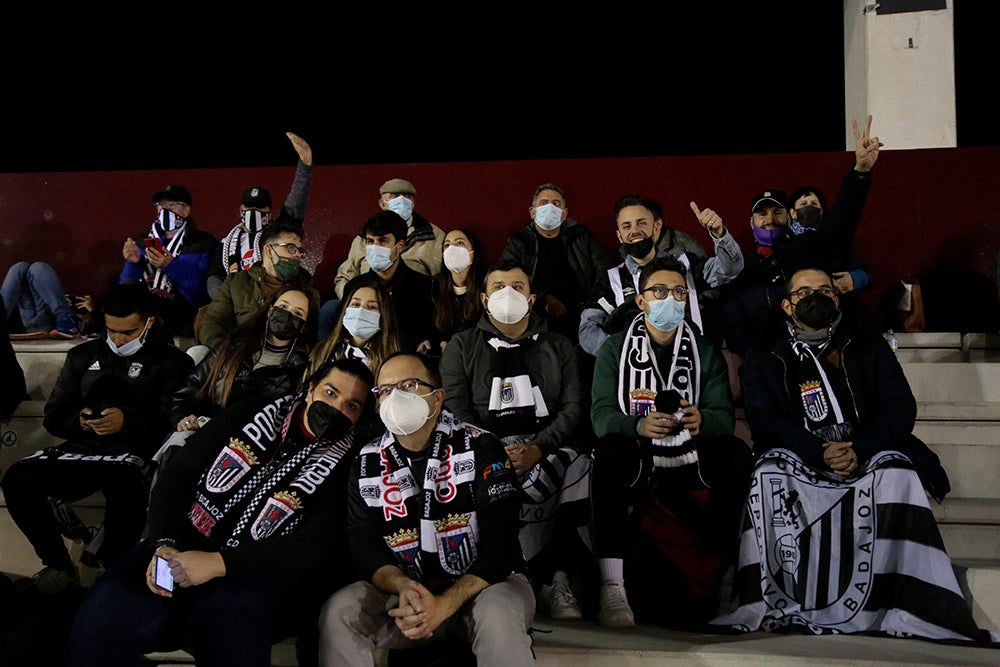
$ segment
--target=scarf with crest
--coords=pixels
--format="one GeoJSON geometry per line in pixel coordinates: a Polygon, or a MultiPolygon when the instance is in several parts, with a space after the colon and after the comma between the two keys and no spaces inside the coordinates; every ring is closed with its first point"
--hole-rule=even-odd
{"type": "MultiPolygon", "coordinates": [[[[164,244],[164,249],[175,258],[182,254],[184,239],[186,231],[186,222],[180,227],[175,235],[169,239],[165,239],[166,232],[157,218],[152,225],[150,232],[147,236],[151,238],[160,239],[164,244]]],[[[144,279],[150,290],[159,293],[174,294],[174,283],[162,270],[153,266],[147,259],[144,265],[144,279]]]]}
{"type": "MultiPolygon", "coordinates": [[[[643,416],[655,410],[655,397],[660,391],[675,390],[692,405],[696,405],[700,396],[700,358],[694,334],[689,324],[682,320],[677,329],[674,338],[671,365],[665,376],[660,369],[650,343],[643,313],[639,313],[632,321],[627,330],[620,359],[619,378],[619,405],[625,414],[643,416]]],[[[661,439],[652,439],[653,465],[657,468],[677,468],[689,465],[696,465],[698,461],[696,446],[689,431],[682,428],[677,434],[661,439]]]]}
{"type": "Polygon", "coordinates": [[[803,425],[806,429],[827,442],[846,442],[852,440],[852,424],[846,419],[834,386],[816,353],[817,348],[821,355],[829,344],[829,335],[819,347],[799,338],[793,325],[789,324],[790,344],[798,363],[790,369],[792,381],[798,388],[804,414],[803,425]]]}
{"type": "Polygon", "coordinates": [[[446,410],[442,410],[427,451],[426,469],[423,475],[415,472],[417,458],[400,445],[389,431],[362,448],[359,457],[359,490],[368,507],[379,510],[385,522],[382,534],[398,565],[409,577],[421,581],[456,578],[465,573],[477,558],[479,538],[474,481],[476,476],[475,439],[485,431],[459,421],[446,410]]]}

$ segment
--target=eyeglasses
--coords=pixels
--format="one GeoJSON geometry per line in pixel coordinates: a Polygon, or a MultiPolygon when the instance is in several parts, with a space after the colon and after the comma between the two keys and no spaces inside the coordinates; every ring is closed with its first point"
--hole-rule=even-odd
{"type": "Polygon", "coordinates": [[[818,288],[803,287],[788,293],[788,298],[795,297],[801,299],[809,296],[816,292],[827,297],[833,297],[838,293],[832,286],[823,286],[818,288]]]}
{"type": "Polygon", "coordinates": [[[269,244],[270,245],[280,247],[285,249],[290,255],[298,257],[304,256],[308,253],[306,249],[291,242],[277,242],[269,244]]]}
{"type": "Polygon", "coordinates": [[[425,381],[415,378],[408,378],[393,384],[384,384],[375,386],[371,390],[372,394],[378,399],[389,396],[396,388],[408,393],[418,393],[421,387],[427,388],[432,391],[438,388],[425,381]]]}
{"type": "Polygon", "coordinates": [[[154,209],[158,210],[163,209],[171,210],[171,209],[182,206],[186,206],[187,204],[183,202],[161,200],[153,204],[154,209]]]}
{"type": "Polygon", "coordinates": [[[642,290],[643,295],[647,292],[652,291],[655,299],[660,300],[666,299],[672,293],[676,299],[680,301],[686,300],[689,290],[684,287],[670,287],[660,284],[655,284],[642,290]]]}

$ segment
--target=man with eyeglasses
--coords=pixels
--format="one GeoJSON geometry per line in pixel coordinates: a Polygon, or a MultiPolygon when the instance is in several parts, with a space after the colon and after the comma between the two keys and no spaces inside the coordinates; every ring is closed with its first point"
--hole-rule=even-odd
{"type": "Polygon", "coordinates": [[[594,514],[594,542],[601,578],[598,622],[607,627],[631,627],[637,620],[679,628],[697,628],[715,616],[721,577],[735,559],[737,530],[748,487],[751,456],[747,445],[733,435],[735,422],[727,365],[716,344],[696,333],[685,320],[688,292],[685,266],[673,256],[654,259],[641,268],[635,301],[640,311],[624,330],[610,337],[600,349],[594,371],[591,416],[598,440],[593,456],[591,495],[594,514]]]}
{"type": "Polygon", "coordinates": [[[12,519],[28,539],[44,566],[31,581],[39,593],[51,595],[80,584],[72,555],[67,551],[62,534],[69,526],[57,517],[54,505],[78,501],[96,492],[103,492],[106,504],[101,542],[95,556],[108,567],[136,543],[142,530],[149,490],[151,457],[169,431],[169,396],[181,387],[194,366],[190,356],[152,333],[158,324],[148,290],[139,284],[114,285],[102,303],[107,337],[78,344],[67,353],[65,363],[45,406],[44,427],[63,443],[36,451],[15,462],[2,478],[2,489],[12,519]]]}
{"type": "Polygon", "coordinates": [[[455,640],[471,646],[479,664],[520,666],[534,663],[528,631],[536,606],[518,540],[518,501],[514,472],[501,442],[491,433],[459,420],[443,406],[446,394],[433,358],[404,351],[388,357],[379,370],[374,392],[387,433],[364,446],[355,461],[348,483],[348,530],[351,554],[361,580],[336,592],[324,606],[320,619],[320,663],[326,665],[373,665],[373,650],[385,648],[410,650],[431,640],[455,640]]]}
{"type": "Polygon", "coordinates": [[[796,270],[784,285],[781,315],[767,331],[770,344],[751,347],[740,370],[755,459],[751,494],[747,498],[734,591],[739,595],[731,611],[712,623],[746,631],[806,627],[817,633],[884,632],[938,639],[981,638],[962,593],[928,505],[928,495],[941,502],[950,489],[948,477],[936,454],[912,433],[918,407],[901,366],[880,331],[865,324],[864,314],[844,304],[830,274],[819,266],[796,270]]]}
{"type": "Polygon", "coordinates": [[[126,239],[122,251],[125,262],[118,283],[143,283],[155,297],[155,309],[168,336],[194,336],[194,318],[198,309],[210,301],[207,289],[207,272],[217,241],[212,235],[198,228],[192,216],[192,198],[188,189],[179,185],[168,185],[153,195],[152,200],[156,214],[150,230],[126,239]]]}
{"type": "Polygon", "coordinates": [[[228,274],[248,269],[260,260],[261,251],[258,239],[265,226],[271,223],[285,222],[302,228],[310,192],[313,167],[313,154],[310,145],[302,138],[291,132],[286,132],[287,136],[299,157],[293,182],[283,205],[276,217],[272,217],[272,200],[270,192],[263,187],[255,186],[247,189],[243,194],[239,208],[240,220],[219,243],[209,271],[207,286],[210,297],[214,298],[228,274]]]}
{"type": "Polygon", "coordinates": [[[310,312],[318,312],[320,299],[318,291],[313,287],[311,274],[300,264],[307,253],[303,245],[304,230],[295,224],[275,222],[267,225],[260,234],[261,260],[246,270],[229,274],[202,317],[198,331],[198,341],[204,348],[205,353],[226,339],[234,329],[250,322],[262,306],[268,295],[284,285],[295,286],[306,293],[310,300],[310,312]]]}

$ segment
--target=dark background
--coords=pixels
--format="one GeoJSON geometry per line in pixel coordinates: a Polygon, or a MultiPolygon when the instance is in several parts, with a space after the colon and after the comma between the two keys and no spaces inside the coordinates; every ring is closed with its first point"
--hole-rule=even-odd
{"type": "MultiPolygon", "coordinates": [[[[674,2],[665,16],[589,16],[594,26],[573,24],[557,13],[514,22],[506,36],[484,35],[493,18],[475,18],[434,35],[400,17],[355,46],[335,49],[337,34],[306,54],[285,34],[257,58],[234,43],[232,54],[207,56],[179,49],[175,57],[148,62],[149,49],[115,49],[112,56],[96,56],[90,48],[73,49],[57,64],[30,63],[8,73],[2,119],[0,173],[68,171],[174,169],[287,165],[294,157],[283,132],[293,130],[310,141],[318,164],[362,164],[840,151],[844,149],[843,12],[841,1],[798,0],[785,2],[701,3],[691,9],[674,2]]],[[[996,3],[963,0],[954,4],[958,147],[1000,145],[994,98],[997,58],[992,48],[996,3]]]]}

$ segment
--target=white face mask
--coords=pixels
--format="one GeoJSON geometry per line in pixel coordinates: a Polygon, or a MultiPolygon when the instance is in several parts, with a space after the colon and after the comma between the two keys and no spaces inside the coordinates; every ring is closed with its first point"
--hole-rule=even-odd
{"type": "Polygon", "coordinates": [[[399,195],[392,199],[387,204],[387,208],[396,213],[405,221],[409,221],[412,215],[414,204],[407,196],[399,195]]]}
{"type": "Polygon", "coordinates": [[[471,265],[471,253],[463,247],[453,245],[443,250],[443,261],[448,270],[455,273],[463,271],[471,265]]]}
{"type": "Polygon", "coordinates": [[[426,423],[430,416],[430,409],[423,397],[429,395],[433,392],[421,395],[406,392],[396,388],[380,405],[379,412],[381,419],[389,431],[396,435],[409,435],[417,431],[426,423]]]}
{"type": "Polygon", "coordinates": [[[371,244],[366,246],[366,259],[369,265],[374,271],[379,272],[385,271],[392,266],[393,261],[391,257],[391,248],[371,244]]]}
{"type": "Polygon", "coordinates": [[[513,324],[523,319],[528,313],[530,308],[527,297],[509,285],[495,292],[488,298],[487,309],[490,315],[500,322],[506,324],[513,324]]]}
{"type": "Polygon", "coordinates": [[[110,349],[117,355],[121,357],[129,357],[135,354],[143,347],[147,330],[149,325],[149,319],[147,318],[146,323],[142,332],[138,337],[120,346],[116,345],[112,340],[110,334],[108,334],[106,341],[110,349]]]}
{"type": "Polygon", "coordinates": [[[356,307],[347,307],[342,321],[343,325],[352,336],[362,340],[366,340],[377,333],[380,328],[380,312],[356,307]]]}
{"type": "Polygon", "coordinates": [[[548,204],[535,208],[534,222],[543,229],[550,231],[555,229],[561,225],[562,221],[563,210],[554,204],[548,204]]]}

